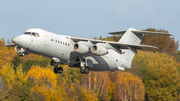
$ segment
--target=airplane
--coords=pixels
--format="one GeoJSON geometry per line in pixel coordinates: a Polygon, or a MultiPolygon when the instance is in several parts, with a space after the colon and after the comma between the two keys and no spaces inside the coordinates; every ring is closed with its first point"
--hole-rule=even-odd
{"type": "Polygon", "coordinates": [[[66,64],[70,67],[75,67],[80,68],[80,73],[83,74],[88,74],[90,70],[91,71],[111,71],[112,73],[116,70],[121,70],[130,69],[131,67],[131,63],[135,54],[137,54],[137,50],[140,50],[145,47],[150,48],[156,48],[158,47],[147,45],[140,45],[140,43],[144,35],[148,34],[151,35],[173,35],[169,33],[159,32],[141,31],[131,28],[130,28],[126,31],[111,32],[108,34],[117,35],[122,35],[122,38],[117,42],[99,40],[93,39],[89,39],[57,34],[42,29],[36,28],[32,28],[27,30],[22,34],[12,39],[12,41],[15,43],[11,45],[5,45],[8,47],[15,46],[15,51],[21,56],[27,55],[31,53],[37,54],[51,59],[50,65],[54,66],[54,73],[59,74],[63,73],[63,69],[62,67],[58,67],[58,63],[62,64],[66,64]]]}

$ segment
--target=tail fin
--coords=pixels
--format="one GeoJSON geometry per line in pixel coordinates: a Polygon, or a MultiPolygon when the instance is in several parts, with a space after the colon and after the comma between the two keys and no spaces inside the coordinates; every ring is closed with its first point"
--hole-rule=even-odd
{"type": "MultiPolygon", "coordinates": [[[[135,29],[131,28],[130,27],[127,31],[113,32],[112,32],[108,34],[117,35],[123,35],[122,38],[117,42],[121,43],[130,44],[135,44],[139,45],[144,35],[144,34],[157,35],[172,35],[172,34],[160,32],[156,32],[144,31],[139,31],[135,29]]],[[[135,49],[132,47],[127,47],[130,49],[121,49],[123,54],[122,55],[123,58],[131,62],[135,54],[136,49],[135,49]]]]}
{"type": "MultiPolygon", "coordinates": [[[[139,34],[138,36],[138,34],[134,34],[132,31],[134,30],[135,32],[136,29],[131,28],[127,30],[122,37],[118,42],[120,43],[133,44],[138,44],[139,45],[143,37],[143,34],[139,34]]],[[[135,54],[132,50],[128,49],[121,49],[123,53],[122,55],[122,59],[123,58],[131,62],[135,54]]]]}
{"type": "Polygon", "coordinates": [[[138,44],[139,45],[141,41],[142,37],[143,39],[143,34],[135,34],[131,31],[138,31],[136,29],[130,28],[124,33],[124,34],[120,40],[118,42],[122,43],[131,44],[138,44]]]}

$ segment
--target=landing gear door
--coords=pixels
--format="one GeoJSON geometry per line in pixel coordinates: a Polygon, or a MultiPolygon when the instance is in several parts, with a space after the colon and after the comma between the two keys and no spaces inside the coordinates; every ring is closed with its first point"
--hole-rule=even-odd
{"type": "Polygon", "coordinates": [[[45,45],[49,45],[49,38],[47,33],[45,31],[44,38],[44,43],[45,45]]]}
{"type": "Polygon", "coordinates": [[[93,68],[93,61],[89,59],[86,59],[86,66],[93,68]]]}

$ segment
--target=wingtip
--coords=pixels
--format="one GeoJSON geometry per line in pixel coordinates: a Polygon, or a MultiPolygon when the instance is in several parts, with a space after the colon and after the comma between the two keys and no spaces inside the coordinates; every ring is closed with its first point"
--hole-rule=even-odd
{"type": "Polygon", "coordinates": [[[7,44],[9,45],[4,45],[7,47],[13,47],[17,44],[7,44]]]}
{"type": "Polygon", "coordinates": [[[172,36],[174,36],[174,34],[170,33],[168,33],[172,36]]]}
{"type": "Polygon", "coordinates": [[[155,49],[157,49],[159,48],[154,46],[155,49]]]}

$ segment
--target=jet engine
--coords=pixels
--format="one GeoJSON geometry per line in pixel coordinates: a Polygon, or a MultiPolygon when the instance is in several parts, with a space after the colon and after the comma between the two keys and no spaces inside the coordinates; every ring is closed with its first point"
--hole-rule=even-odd
{"type": "Polygon", "coordinates": [[[101,55],[99,56],[107,54],[108,52],[106,48],[102,46],[98,45],[93,45],[91,48],[92,53],[96,54],[97,55],[101,55]]]}
{"type": "Polygon", "coordinates": [[[89,48],[86,46],[82,44],[77,43],[75,44],[74,45],[74,51],[78,53],[85,54],[83,53],[88,53],[89,52],[89,48]]]}
{"type": "Polygon", "coordinates": [[[21,56],[23,56],[29,54],[29,52],[25,50],[25,49],[20,47],[16,45],[15,47],[15,51],[21,56]]]}

